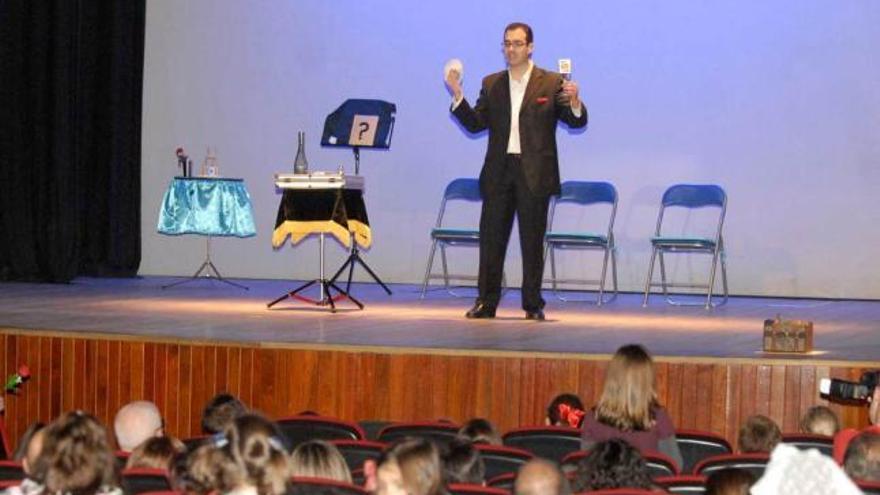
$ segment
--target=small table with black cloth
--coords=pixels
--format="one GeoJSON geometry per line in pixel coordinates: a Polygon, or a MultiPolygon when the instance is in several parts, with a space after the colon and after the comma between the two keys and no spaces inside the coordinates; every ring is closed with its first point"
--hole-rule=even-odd
{"type": "Polygon", "coordinates": [[[276,180],[276,184],[283,191],[272,239],[273,247],[280,248],[288,237],[294,246],[309,235],[318,234],[320,243],[320,278],[313,280],[294,289],[267,304],[268,308],[289,297],[319,305],[329,305],[335,311],[335,301],[346,297],[363,310],[363,304],[335,284],[335,280],[344,269],[346,264],[332,278],[326,279],[324,271],[324,235],[331,234],[344,246],[355,248],[352,244],[352,238],[357,246],[366,248],[372,244],[371,232],[364,202],[362,187],[340,184],[333,188],[310,188],[303,184],[295,185],[285,184],[276,180]],[[304,297],[298,294],[314,284],[320,284],[320,299],[315,300],[304,297]],[[330,294],[331,289],[338,293],[334,296],[330,294]]]}

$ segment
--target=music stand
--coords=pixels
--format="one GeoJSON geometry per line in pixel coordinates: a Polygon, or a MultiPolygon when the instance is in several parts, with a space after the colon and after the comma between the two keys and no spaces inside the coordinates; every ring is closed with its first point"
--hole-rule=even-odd
{"type": "MultiPolygon", "coordinates": [[[[352,148],[355,162],[355,175],[359,175],[360,148],[389,149],[393,130],[396,112],[395,104],[379,100],[357,99],[348,99],[326,118],[321,141],[322,146],[352,148]]],[[[391,296],[392,292],[360,256],[360,251],[352,236],[350,255],[329,281],[332,285],[348,267],[348,276],[345,293],[350,293],[354,267],[356,263],[363,267],[374,280],[391,296]]]]}

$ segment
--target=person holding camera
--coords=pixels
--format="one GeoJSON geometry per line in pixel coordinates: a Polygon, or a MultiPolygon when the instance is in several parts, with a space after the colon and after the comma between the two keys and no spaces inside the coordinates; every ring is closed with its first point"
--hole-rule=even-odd
{"type": "Polygon", "coordinates": [[[875,387],[870,398],[869,412],[868,418],[871,425],[861,430],[850,428],[844,429],[837,433],[834,438],[833,449],[833,457],[839,464],[843,465],[848,446],[854,438],[863,433],[869,433],[880,434],[880,387],[875,387]]]}

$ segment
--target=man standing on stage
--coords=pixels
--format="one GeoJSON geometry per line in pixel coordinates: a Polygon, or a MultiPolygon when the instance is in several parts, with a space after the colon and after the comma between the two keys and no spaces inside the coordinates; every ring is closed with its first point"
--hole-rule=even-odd
{"type": "Polygon", "coordinates": [[[543,245],[550,196],[561,192],[555,133],[558,119],[575,129],[587,125],[586,107],[580,102],[577,83],[565,80],[561,75],[534,66],[530,58],[534,48],[532,30],[526,23],[513,23],[505,27],[503,49],[508,69],[483,78],[480,96],[473,108],[463,96],[459,73],[451,69],[445,82],[453,95],[452,113],[468,131],[475,133],[489,128],[489,144],[480,176],[480,186],[483,200],[480,224],[480,257],[478,281],[479,295],[474,306],[465,314],[469,318],[493,318],[500,298],[504,260],[515,213],[518,219],[523,266],[522,303],[527,319],[544,320],[544,301],[541,295],[543,271],[543,245]]]}

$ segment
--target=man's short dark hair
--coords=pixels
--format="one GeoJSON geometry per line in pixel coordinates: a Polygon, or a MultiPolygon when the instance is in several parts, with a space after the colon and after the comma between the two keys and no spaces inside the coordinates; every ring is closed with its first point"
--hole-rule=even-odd
{"type": "Polygon", "coordinates": [[[520,22],[514,22],[507,25],[504,31],[505,34],[510,31],[517,29],[522,29],[526,34],[526,42],[529,44],[533,43],[533,33],[532,29],[528,24],[520,22]]]}
{"type": "Polygon", "coordinates": [[[849,444],[846,450],[844,458],[844,471],[853,479],[861,481],[880,481],[880,434],[869,432],[864,432],[855,437],[849,444]]]}
{"type": "Polygon", "coordinates": [[[213,397],[205,406],[202,417],[202,429],[204,434],[211,434],[222,433],[237,418],[247,412],[247,408],[233,395],[226,393],[222,393],[213,397]]]}
{"type": "Polygon", "coordinates": [[[753,415],[748,418],[739,430],[738,443],[739,451],[743,453],[750,453],[771,452],[781,440],[781,432],[778,426],[774,421],[767,417],[762,415],[753,415]]]}

